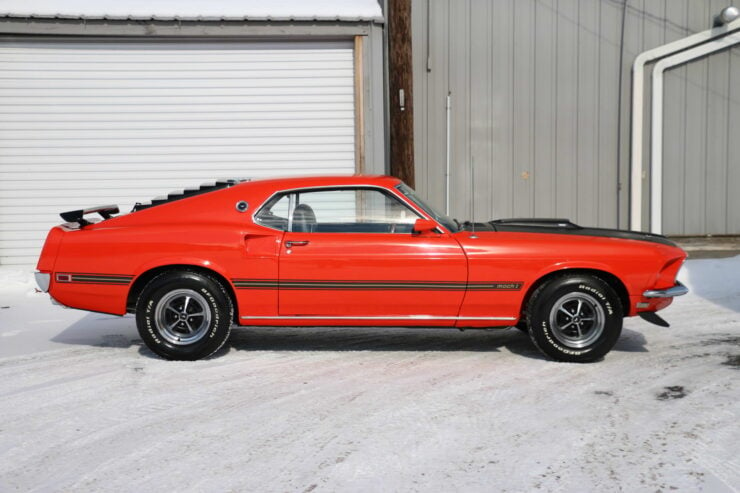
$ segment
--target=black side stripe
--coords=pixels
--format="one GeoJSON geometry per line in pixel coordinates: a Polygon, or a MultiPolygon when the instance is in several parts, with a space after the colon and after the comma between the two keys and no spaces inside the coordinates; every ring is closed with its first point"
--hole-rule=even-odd
{"type": "Polygon", "coordinates": [[[475,282],[471,283],[457,282],[409,281],[402,282],[392,281],[332,281],[286,280],[281,281],[272,279],[231,279],[237,289],[260,289],[264,290],[277,289],[302,290],[425,290],[438,291],[443,290],[510,291],[518,291],[523,287],[523,282],[475,282]]]}
{"type": "Polygon", "coordinates": [[[134,277],[129,275],[109,274],[72,273],[56,273],[55,278],[55,282],[62,283],[87,284],[121,285],[129,285],[134,277]]]}

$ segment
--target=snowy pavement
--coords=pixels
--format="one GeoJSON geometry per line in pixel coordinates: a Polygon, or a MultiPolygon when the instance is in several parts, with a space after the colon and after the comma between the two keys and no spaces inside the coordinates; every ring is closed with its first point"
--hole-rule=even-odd
{"type": "Polygon", "coordinates": [[[618,345],[603,361],[592,364],[568,364],[545,361],[518,330],[466,331],[422,329],[238,329],[216,358],[192,363],[162,361],[141,345],[133,320],[52,307],[46,295],[35,292],[27,273],[0,269],[0,491],[514,491],[740,491],[740,256],[721,260],[692,260],[682,269],[681,278],[693,291],[662,312],[673,327],[662,329],[635,318],[628,319],[618,345]]]}

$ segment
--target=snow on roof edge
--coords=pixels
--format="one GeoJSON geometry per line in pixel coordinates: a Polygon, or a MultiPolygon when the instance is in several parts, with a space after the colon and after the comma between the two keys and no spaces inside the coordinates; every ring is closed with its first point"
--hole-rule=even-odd
{"type": "Polygon", "coordinates": [[[324,0],[319,4],[297,0],[276,0],[266,4],[260,0],[221,0],[205,3],[194,0],[182,0],[174,3],[170,0],[128,0],[124,2],[113,0],[68,0],[63,3],[52,0],[4,0],[0,9],[0,18],[38,19],[107,20],[160,20],[203,21],[340,21],[351,22],[364,21],[383,22],[384,20],[378,0],[324,0]]]}
{"type": "Polygon", "coordinates": [[[141,21],[197,21],[208,22],[231,21],[274,22],[296,21],[297,22],[329,22],[333,21],[346,22],[376,22],[381,23],[386,20],[382,17],[299,17],[295,16],[287,17],[259,17],[255,16],[225,17],[204,16],[192,17],[168,16],[150,16],[146,17],[138,16],[119,16],[113,15],[91,16],[69,15],[64,14],[50,15],[36,15],[38,14],[25,15],[11,14],[0,12],[0,18],[9,19],[53,19],[76,20],[103,20],[124,21],[128,20],[141,21]]]}

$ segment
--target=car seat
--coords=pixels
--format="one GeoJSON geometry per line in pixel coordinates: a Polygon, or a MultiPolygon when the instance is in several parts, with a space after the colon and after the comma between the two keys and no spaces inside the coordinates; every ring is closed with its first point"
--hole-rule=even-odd
{"type": "Polygon", "coordinates": [[[307,204],[300,204],[295,207],[293,215],[292,227],[294,232],[314,232],[317,222],[315,214],[312,208],[307,204]]]}

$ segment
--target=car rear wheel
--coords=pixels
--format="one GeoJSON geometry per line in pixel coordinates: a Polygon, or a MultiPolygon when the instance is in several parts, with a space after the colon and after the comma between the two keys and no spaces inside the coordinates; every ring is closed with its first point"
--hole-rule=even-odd
{"type": "Polygon", "coordinates": [[[216,279],[204,273],[186,270],[164,272],[152,279],[143,290],[137,304],[136,317],[139,334],[147,346],[155,353],[164,358],[174,360],[196,360],[209,356],[221,348],[228,338],[233,318],[233,307],[230,298],[223,285],[216,279]]]}
{"type": "Polygon", "coordinates": [[[527,306],[527,317],[530,337],[537,347],[546,355],[556,360],[574,362],[587,362],[597,360],[609,352],[617,341],[621,333],[623,321],[623,313],[621,303],[617,294],[607,283],[597,277],[585,275],[565,275],[551,280],[535,290],[527,306]]]}

